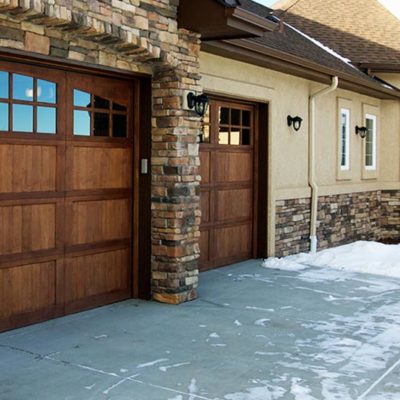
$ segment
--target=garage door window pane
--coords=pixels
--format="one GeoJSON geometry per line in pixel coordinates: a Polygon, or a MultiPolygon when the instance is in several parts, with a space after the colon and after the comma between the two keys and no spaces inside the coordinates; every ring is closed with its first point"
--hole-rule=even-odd
{"type": "Polygon", "coordinates": [[[220,128],[219,135],[219,144],[229,144],[229,129],[227,128],[220,128]]]}
{"type": "Polygon", "coordinates": [[[242,145],[250,145],[251,143],[251,131],[248,129],[243,129],[242,132],[242,145]]]}
{"type": "Polygon", "coordinates": [[[44,80],[37,80],[37,101],[47,103],[55,104],[56,102],[56,84],[52,82],[44,80]]]}
{"type": "Polygon", "coordinates": [[[94,96],[94,107],[96,108],[105,109],[109,109],[110,103],[107,99],[102,98],[98,96],[94,96]]]}
{"type": "Polygon", "coordinates": [[[56,109],[51,107],[37,107],[37,132],[39,133],[56,134],[56,109]]]}
{"type": "Polygon", "coordinates": [[[210,126],[208,125],[204,125],[203,128],[203,134],[201,138],[201,143],[210,143],[210,126]]]}
{"type": "Polygon", "coordinates": [[[7,72],[1,71],[0,72],[0,98],[9,98],[9,75],[7,72]]]}
{"type": "Polygon", "coordinates": [[[242,111],[242,125],[248,127],[250,126],[250,120],[251,116],[250,111],[242,111]]]}
{"type": "Polygon", "coordinates": [[[100,136],[105,137],[109,136],[109,114],[103,113],[95,113],[94,116],[94,128],[93,135],[96,136],[100,136]]]}
{"type": "Polygon", "coordinates": [[[126,112],[127,111],[127,107],[114,102],[113,105],[113,110],[118,111],[122,111],[126,112]]]}
{"type": "Polygon", "coordinates": [[[74,135],[89,136],[90,136],[90,113],[87,111],[83,111],[75,110],[74,113],[74,135]]]}
{"type": "Polygon", "coordinates": [[[127,117],[124,115],[113,114],[113,137],[116,137],[123,138],[127,137],[127,117]]]}
{"type": "Polygon", "coordinates": [[[239,109],[231,109],[231,125],[233,125],[237,126],[241,124],[240,118],[241,112],[239,109]]]}
{"type": "Polygon", "coordinates": [[[0,103],[0,131],[8,131],[9,129],[9,111],[8,104],[2,103],[0,103]]]}
{"type": "Polygon", "coordinates": [[[222,124],[226,125],[229,124],[229,108],[221,107],[220,106],[219,113],[219,123],[222,124]]]}
{"type": "Polygon", "coordinates": [[[25,132],[29,133],[33,132],[33,106],[26,105],[22,105],[14,104],[12,109],[13,113],[13,131],[18,132],[25,132]]]}
{"type": "Polygon", "coordinates": [[[74,106],[79,107],[90,107],[91,105],[91,98],[90,93],[74,89],[74,106]]]}
{"type": "Polygon", "coordinates": [[[232,130],[231,133],[230,140],[230,144],[233,145],[239,145],[240,143],[240,131],[238,130],[232,130]]]}
{"type": "Polygon", "coordinates": [[[13,74],[13,99],[16,100],[33,101],[33,78],[26,76],[17,74],[13,74]]]}

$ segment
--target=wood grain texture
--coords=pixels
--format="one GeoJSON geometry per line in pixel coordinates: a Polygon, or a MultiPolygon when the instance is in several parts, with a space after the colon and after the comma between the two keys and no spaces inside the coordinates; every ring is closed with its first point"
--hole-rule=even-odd
{"type": "Polygon", "coordinates": [[[24,145],[0,144],[0,193],[38,192],[47,192],[56,190],[56,185],[57,151],[56,146],[38,145],[24,145]]]}
{"type": "Polygon", "coordinates": [[[97,148],[80,146],[74,146],[69,148],[69,153],[67,157],[72,157],[70,164],[73,169],[69,172],[71,175],[71,180],[69,190],[111,189],[116,188],[131,188],[131,174],[130,170],[131,160],[131,152],[130,148],[113,148],[101,147],[97,148]]]}
{"type": "Polygon", "coordinates": [[[41,263],[21,266],[14,268],[10,268],[0,269],[0,319],[9,317],[13,315],[18,314],[33,312],[54,306],[55,302],[55,279],[56,275],[55,270],[55,262],[41,263]]]}
{"type": "Polygon", "coordinates": [[[8,254],[22,253],[55,248],[56,244],[56,204],[38,204],[35,205],[0,206],[0,256],[8,254]]]}
{"type": "Polygon", "coordinates": [[[67,222],[72,224],[72,232],[68,242],[73,245],[106,241],[111,240],[125,239],[130,237],[130,224],[129,220],[130,214],[128,199],[118,199],[115,200],[78,201],[71,204],[71,220],[67,222]]]}
{"type": "Polygon", "coordinates": [[[67,304],[78,300],[85,299],[95,296],[108,294],[117,291],[122,291],[129,293],[130,286],[129,277],[129,267],[130,253],[129,249],[123,249],[121,250],[92,254],[84,256],[67,258],[65,270],[65,300],[67,304]]]}

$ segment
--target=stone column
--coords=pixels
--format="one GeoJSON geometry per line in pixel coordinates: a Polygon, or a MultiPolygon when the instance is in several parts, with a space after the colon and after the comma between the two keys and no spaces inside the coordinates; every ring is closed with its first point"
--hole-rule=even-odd
{"type": "Polygon", "coordinates": [[[154,300],[175,304],[195,299],[197,295],[198,273],[200,210],[200,200],[199,151],[197,139],[201,125],[200,119],[194,112],[183,110],[183,96],[188,89],[200,93],[198,67],[199,44],[197,37],[191,41],[190,52],[179,52],[184,59],[176,67],[166,66],[157,66],[153,78],[152,161],[152,295],[154,300]]]}

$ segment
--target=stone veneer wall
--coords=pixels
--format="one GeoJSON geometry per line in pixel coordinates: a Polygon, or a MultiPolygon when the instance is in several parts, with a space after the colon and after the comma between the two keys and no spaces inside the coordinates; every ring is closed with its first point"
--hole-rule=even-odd
{"type": "MultiPolygon", "coordinates": [[[[400,226],[400,191],[372,191],[368,192],[323,196],[319,197],[318,212],[318,249],[320,250],[349,243],[356,240],[398,240],[400,236],[399,232],[400,226]]],[[[275,256],[280,257],[301,252],[309,251],[310,219],[310,199],[296,199],[294,200],[281,200],[276,202],[275,256]]]]}
{"type": "Polygon", "coordinates": [[[381,195],[381,239],[384,241],[395,241],[400,242],[400,190],[395,190],[391,191],[383,191],[381,195]]]}
{"type": "Polygon", "coordinates": [[[198,242],[200,218],[199,195],[199,159],[196,139],[201,123],[194,113],[182,110],[182,99],[186,90],[200,92],[199,58],[200,42],[198,35],[177,27],[177,0],[0,0],[0,48],[18,50],[32,55],[36,54],[48,56],[52,59],[77,61],[88,66],[103,66],[153,75],[152,156],[152,291],[154,299],[172,303],[177,303],[195,298],[198,279],[197,261],[199,254],[198,242]]]}
{"type": "Polygon", "coordinates": [[[309,248],[311,204],[310,199],[300,199],[280,200],[276,202],[276,215],[275,238],[275,257],[281,257],[307,251],[309,248]]]}

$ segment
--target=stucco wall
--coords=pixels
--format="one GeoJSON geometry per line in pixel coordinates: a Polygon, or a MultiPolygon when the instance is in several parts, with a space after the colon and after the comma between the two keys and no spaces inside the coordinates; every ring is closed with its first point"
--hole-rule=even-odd
{"type": "MultiPolygon", "coordinates": [[[[339,89],[316,100],[317,162],[317,177],[321,196],[379,190],[392,190],[400,188],[400,102],[385,101],[339,89]],[[378,127],[378,168],[375,174],[366,173],[363,166],[363,154],[364,142],[355,132],[355,125],[365,125],[363,116],[367,112],[376,112],[378,127]],[[338,105],[342,101],[346,102],[351,111],[350,134],[350,170],[343,180],[338,171],[338,105]]],[[[201,83],[206,92],[261,102],[269,103],[269,131],[264,133],[269,135],[269,173],[268,182],[269,236],[268,251],[272,256],[275,246],[275,201],[310,197],[308,183],[308,97],[325,86],[324,85],[252,65],[227,59],[203,52],[200,56],[201,83]],[[302,116],[303,122],[301,130],[296,133],[287,126],[286,119],[288,114],[302,116]]]]}

